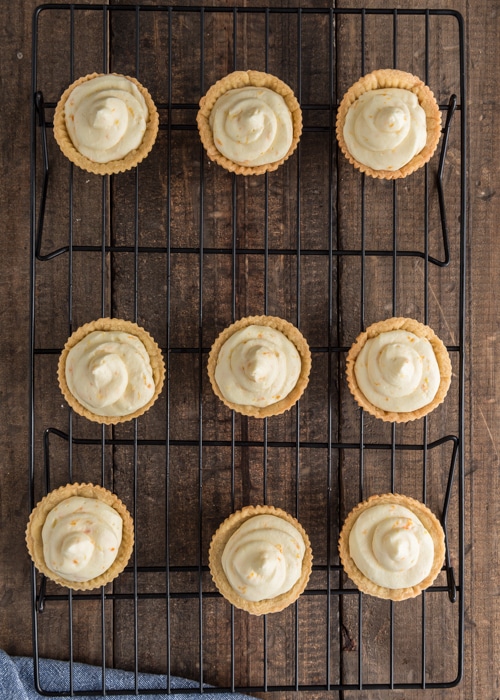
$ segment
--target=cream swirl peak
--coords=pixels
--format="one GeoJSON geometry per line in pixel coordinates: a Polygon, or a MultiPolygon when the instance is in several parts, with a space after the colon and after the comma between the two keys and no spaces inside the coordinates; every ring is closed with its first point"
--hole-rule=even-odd
{"type": "Polygon", "coordinates": [[[222,566],[230,585],[237,594],[248,601],[259,601],[276,597],[290,590],[300,577],[305,550],[305,546],[301,533],[289,522],[275,515],[263,514],[254,516],[245,521],[230,537],[222,554],[222,566]]]}
{"type": "Polygon", "coordinates": [[[437,393],[441,379],[440,371],[433,348],[429,340],[406,330],[391,330],[368,339],[360,351],[355,363],[354,370],[359,389],[372,404],[386,411],[407,412],[416,410],[430,403],[437,393]]]}
{"type": "Polygon", "coordinates": [[[75,398],[86,408],[93,413],[102,416],[125,416],[146,405],[154,395],[155,385],[149,355],[142,341],[132,334],[121,331],[92,331],[68,351],[65,367],[65,375],[68,388],[75,398]]]}
{"type": "Polygon", "coordinates": [[[409,90],[398,88],[386,88],[367,91],[358,97],[349,108],[345,121],[343,134],[348,150],[359,162],[376,170],[397,170],[406,164],[425,147],[427,138],[426,115],[415,94],[409,90]]]}
{"type": "Polygon", "coordinates": [[[350,554],[359,570],[369,579],[377,585],[392,589],[400,589],[414,586],[426,579],[432,569],[434,561],[434,545],[432,537],[415,514],[403,505],[386,503],[372,506],[360,513],[351,530],[349,537],[349,546],[350,554]]]}
{"type": "Polygon", "coordinates": [[[42,529],[43,551],[46,566],[53,572],[70,581],[81,582],[88,581],[101,575],[111,566],[117,557],[122,537],[122,518],[112,507],[96,498],[73,496],[60,502],[49,513],[42,529]]]}
{"type": "Polygon", "coordinates": [[[215,380],[225,399],[235,404],[264,407],[277,402],[287,396],[297,383],[301,369],[301,359],[297,348],[284,334],[270,326],[249,325],[237,331],[227,339],[220,349],[215,370],[215,380]]]}
{"type": "Polygon", "coordinates": [[[229,90],[217,99],[212,109],[209,120],[216,148],[227,158],[238,164],[248,166],[256,166],[275,162],[281,159],[287,154],[293,139],[293,125],[290,111],[283,97],[269,88],[248,86],[229,90]]]}
{"type": "Polygon", "coordinates": [[[107,74],[95,77],[76,86],[72,91],[65,105],[65,121],[67,130],[73,144],[80,153],[94,162],[103,163],[121,159],[140,146],[145,133],[148,116],[148,108],[141,92],[133,82],[125,77],[113,74],[107,74]]]}

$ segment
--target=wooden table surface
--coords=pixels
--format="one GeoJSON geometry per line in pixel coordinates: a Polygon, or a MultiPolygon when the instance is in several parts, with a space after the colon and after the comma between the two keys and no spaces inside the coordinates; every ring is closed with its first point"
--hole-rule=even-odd
{"type": "MultiPolygon", "coordinates": [[[[76,19],[71,36],[67,10],[41,12],[37,26],[37,87],[43,91],[50,122],[53,104],[72,77],[108,67],[140,76],[161,108],[161,136],[147,161],[135,172],[109,179],[70,170],[47,128],[50,174],[41,255],[67,245],[69,232],[77,252],[30,264],[30,211],[33,1],[0,2],[2,37],[1,70],[5,118],[1,137],[4,174],[0,195],[3,241],[1,288],[4,325],[1,372],[3,465],[0,471],[0,647],[15,655],[33,654],[31,570],[23,536],[30,509],[30,464],[36,501],[43,493],[47,454],[51,488],[70,480],[101,481],[124,499],[135,514],[138,539],[132,570],[122,575],[104,597],[69,601],[64,589],[48,586],[44,612],[37,616],[39,655],[76,660],[114,665],[198,678],[202,664],[204,682],[253,688],[251,695],[266,698],[445,698],[493,700],[499,696],[500,640],[498,590],[499,460],[496,433],[499,416],[494,348],[498,333],[496,286],[499,277],[497,171],[500,142],[495,122],[500,72],[498,56],[499,4],[488,0],[441,2],[428,8],[459,11],[465,22],[462,47],[456,16],[358,15],[303,14],[299,38],[296,14],[220,16],[195,12],[170,17],[168,13],[114,13],[109,36],[103,41],[102,12],[76,19]],[[445,268],[428,260],[444,256],[435,179],[438,154],[427,169],[396,184],[365,180],[338,154],[332,128],[337,100],[362,71],[393,65],[425,76],[443,109],[451,92],[460,91],[460,59],[462,48],[468,89],[451,129],[444,180],[451,263],[445,268]],[[465,460],[455,470],[448,515],[450,559],[460,584],[457,603],[449,602],[443,572],[434,593],[397,605],[357,596],[339,568],[335,542],[342,519],[363,495],[396,489],[424,500],[441,515],[456,443],[465,460]],[[71,329],[105,313],[136,319],[151,330],[168,357],[169,391],[141,421],[109,432],[70,415],[54,382],[57,355],[71,329]],[[312,538],[316,569],[300,604],[265,621],[235,612],[216,594],[206,571],[206,552],[213,529],[236,507],[265,500],[297,514],[312,538]],[[454,366],[454,383],[444,405],[427,419],[395,429],[359,413],[342,379],[345,350],[363,325],[396,313],[428,321],[448,345],[454,366]],[[201,91],[233,68],[235,64],[277,73],[300,93],[306,127],[298,153],[274,174],[263,178],[235,178],[205,160],[193,124],[201,91]],[[237,317],[255,313],[279,314],[300,325],[313,350],[312,379],[299,409],[265,423],[231,415],[213,396],[205,376],[206,353],[217,333],[237,317]],[[30,437],[30,328],[34,329],[33,382],[33,442],[30,437]],[[463,680],[454,684],[461,656],[460,621],[463,612],[463,680]],[[313,690],[263,692],[296,684],[313,690]],[[466,113],[468,126],[464,144],[459,130],[466,113]],[[31,320],[30,275],[36,274],[31,320]],[[394,251],[422,250],[424,255],[395,255],[394,251]],[[140,597],[134,605],[135,566],[140,597]],[[467,247],[464,256],[459,233],[465,230],[467,247]],[[173,569],[168,580],[160,570],[168,563],[173,569]],[[466,281],[466,299],[461,308],[461,282],[466,281]],[[468,177],[461,193],[462,167],[468,177]]],[[[349,0],[338,7],[392,9],[393,2],[349,0]]],[[[37,126],[36,213],[40,203],[40,132],[37,126]]],[[[283,3],[279,7],[328,9],[328,2],[283,3]]]]}

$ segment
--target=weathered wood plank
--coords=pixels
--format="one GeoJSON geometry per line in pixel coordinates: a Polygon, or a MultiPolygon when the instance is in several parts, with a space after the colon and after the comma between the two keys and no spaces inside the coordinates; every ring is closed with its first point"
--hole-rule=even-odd
{"type": "MultiPolygon", "coordinates": [[[[490,497],[496,488],[494,424],[498,417],[494,347],[497,318],[491,287],[499,268],[494,225],[498,217],[495,178],[498,144],[495,127],[498,69],[495,52],[498,11],[484,0],[472,5],[462,2],[454,4],[468,19],[470,122],[470,153],[471,206],[468,214],[473,253],[470,266],[470,385],[474,391],[468,415],[466,530],[467,555],[465,677],[458,689],[425,692],[430,699],[492,697],[497,687],[498,613],[494,576],[498,506],[490,497]]],[[[10,170],[0,194],[2,228],[6,235],[1,291],[8,334],[4,334],[4,362],[0,369],[6,415],[2,440],[5,467],[0,474],[0,523],[3,534],[0,549],[1,585],[0,646],[12,653],[31,653],[28,563],[22,538],[28,511],[26,464],[27,407],[28,251],[29,210],[17,204],[28,199],[29,165],[29,67],[32,2],[0,7],[3,31],[2,74],[6,77],[4,115],[13,128],[2,131],[2,152],[10,170]]],[[[256,257],[242,257],[236,269],[237,303],[234,310],[226,292],[233,272],[231,256],[203,260],[203,286],[191,256],[182,253],[171,258],[171,294],[185,294],[190,312],[174,298],[169,339],[171,347],[198,347],[198,323],[203,312],[203,347],[208,347],[218,331],[235,316],[264,309],[266,289],[269,312],[296,317],[295,291],[298,272],[285,256],[271,259],[267,274],[256,257]],[[214,288],[221,303],[209,303],[214,288]]],[[[157,177],[172,147],[170,238],[173,246],[194,246],[201,213],[197,198],[201,152],[195,138],[163,131],[149,162],[140,168],[140,186],[148,195],[148,207],[140,207],[141,241],[162,246],[167,236],[166,182],[157,177]],[[190,173],[182,164],[192,162],[190,173]]],[[[207,447],[203,454],[202,562],[206,563],[206,547],[221,512],[266,495],[293,510],[295,481],[282,493],[279,485],[284,473],[297,465],[294,450],[269,450],[266,483],[262,482],[264,457],[259,451],[236,450],[237,482],[232,499],[230,449],[207,447]]],[[[171,354],[172,390],[141,423],[140,436],[152,436],[165,429],[166,406],[174,406],[168,422],[173,439],[189,439],[198,434],[200,375],[206,436],[231,440],[232,430],[227,413],[212,396],[199,361],[207,357],[171,354]]],[[[329,273],[334,287],[354,290],[349,309],[333,321],[331,344],[347,346],[360,326],[359,264],[351,260],[329,271],[326,259],[302,256],[300,272],[301,326],[314,347],[327,345],[329,273]],[[323,298],[315,305],[314,292],[323,298]]],[[[332,628],[331,682],[338,682],[339,654],[343,654],[345,679],[356,673],[356,632],[356,603],[349,596],[341,613],[349,623],[339,635],[335,597],[327,622],[322,596],[304,596],[301,605],[300,682],[323,682],[326,625],[332,628]]],[[[456,294],[457,270],[453,265],[445,271],[430,269],[428,291],[410,290],[403,282],[424,273],[421,260],[398,263],[397,311],[421,315],[428,303],[429,317],[449,345],[457,343],[457,310],[443,302],[456,294]]],[[[331,221],[326,201],[329,185],[321,175],[329,160],[318,133],[304,133],[300,154],[301,171],[309,175],[301,191],[301,240],[304,247],[325,246],[331,221]]],[[[73,69],[68,62],[65,20],[62,16],[51,28],[50,42],[53,61],[40,64],[40,78],[53,102],[70,78],[104,64],[99,42],[77,28],[73,69]]],[[[37,288],[37,342],[44,347],[60,348],[68,332],[65,257],[44,264],[37,288]]],[[[325,410],[327,361],[319,352],[309,391],[301,404],[301,437],[310,441],[327,439],[330,418],[336,435],[340,428],[344,439],[357,439],[356,409],[343,397],[340,417],[325,410]]],[[[174,451],[171,456],[171,518],[187,526],[187,555],[172,538],[172,560],[197,557],[197,449],[185,456],[174,451]],[[189,488],[183,491],[180,475],[188,476],[189,488]]],[[[327,510],[328,469],[318,452],[300,452],[300,516],[313,538],[318,562],[326,562],[324,514],[327,510]]],[[[232,245],[232,178],[205,163],[204,217],[207,246],[232,245]]],[[[269,241],[273,247],[296,245],[296,161],[270,180],[269,241]]],[[[170,614],[173,645],[172,669],[189,676],[199,670],[197,600],[172,600],[170,614]]],[[[163,347],[167,344],[165,288],[169,274],[162,259],[152,259],[140,272],[138,319],[153,329],[163,347]],[[154,288],[155,305],[150,305],[146,279],[150,270],[161,283],[154,288]]],[[[226,684],[229,641],[218,638],[230,625],[225,601],[208,598],[203,605],[205,680],[226,684]]],[[[165,453],[150,449],[140,452],[137,515],[140,532],[148,532],[157,516],[163,517],[163,496],[165,453]]],[[[345,510],[357,500],[362,485],[369,492],[390,488],[390,466],[368,453],[363,485],[351,456],[334,452],[330,474],[337,475],[339,460],[344,474],[357,474],[337,495],[336,475],[332,502],[342,498],[345,510]]],[[[92,203],[103,195],[96,179],[74,172],[73,227],[76,241],[94,244],[101,225],[101,212],[92,203]]],[[[51,173],[51,185],[59,196],[49,200],[44,251],[66,240],[69,221],[67,166],[49,140],[50,157],[61,165],[51,173]]],[[[431,21],[431,54],[445,57],[429,64],[429,80],[443,103],[456,79],[456,44],[445,22],[434,29],[431,21]]],[[[247,246],[262,242],[262,185],[237,182],[237,236],[247,246]]],[[[99,255],[87,264],[75,256],[73,320],[76,325],[101,312],[102,295],[91,279],[102,263],[99,255]]],[[[313,50],[303,52],[302,100],[308,103],[328,99],[325,26],[313,50]]],[[[66,410],[53,382],[56,358],[37,360],[36,385],[44,401],[36,424],[67,427],[66,410]]],[[[144,49],[140,70],[160,101],[167,101],[168,58],[154,49],[167,33],[154,19],[143,19],[155,38],[144,49]]],[[[359,178],[341,163],[340,219],[343,244],[359,245],[359,178]],[[348,193],[351,211],[341,209],[348,193]]],[[[74,607],[75,655],[82,660],[99,663],[100,606],[74,607]]],[[[199,56],[172,36],[177,69],[172,86],[174,101],[182,96],[195,103],[200,95],[199,56]]],[[[262,665],[258,662],[262,623],[237,614],[236,634],[248,644],[249,656],[237,659],[237,682],[261,681],[262,665]]],[[[210,32],[209,57],[202,76],[205,86],[233,67],[232,22],[225,18],[225,30],[210,32]]],[[[63,657],[67,652],[68,615],[63,603],[42,616],[43,653],[63,657]]],[[[428,674],[452,672],[442,664],[442,609],[427,595],[428,674]]],[[[398,208],[410,214],[400,221],[402,244],[420,245],[421,209],[414,205],[413,188],[423,187],[417,176],[410,189],[398,188],[398,208]]],[[[369,299],[366,323],[387,310],[392,266],[367,262],[366,289],[382,290],[379,300],[369,299]]],[[[420,73],[424,68],[421,32],[400,17],[403,34],[398,43],[397,64],[420,73]]],[[[128,664],[133,657],[126,622],[134,614],[128,603],[116,604],[115,649],[107,648],[107,659],[128,664]]],[[[113,260],[116,286],[112,300],[106,288],[105,304],[132,316],[135,306],[125,282],[134,262],[113,260]]],[[[387,626],[374,624],[363,632],[376,638],[378,651],[367,655],[366,681],[380,679],[387,666],[387,626]]],[[[396,487],[418,495],[422,488],[419,457],[406,454],[396,461],[396,487]]],[[[114,210],[113,233],[133,241],[133,183],[124,179],[120,210],[114,210]]],[[[74,450],[74,478],[100,479],[101,452],[99,447],[74,450]]],[[[429,501],[439,509],[444,483],[442,463],[450,459],[446,445],[431,454],[429,501]]],[[[146,635],[155,618],[159,635],[166,641],[166,604],[156,602],[139,606],[140,630],[146,635]]],[[[130,449],[115,453],[115,483],[133,507],[130,449]]],[[[293,43],[288,54],[283,47],[289,29],[274,27],[282,59],[270,55],[270,67],[294,83],[293,43]]],[[[379,20],[371,17],[369,35],[382,34],[370,46],[366,68],[393,58],[379,20]]],[[[238,58],[263,63],[261,48],[244,45],[244,35],[260,35],[261,25],[244,20],[237,31],[238,58]]],[[[335,79],[338,95],[355,79],[360,55],[340,53],[335,79]]],[[[294,651],[293,612],[269,624],[269,641],[285,636],[285,649],[294,651]]],[[[291,666],[279,664],[282,647],[268,656],[270,682],[290,682],[291,666]]],[[[285,440],[294,433],[294,412],[268,425],[270,439],[285,440]]],[[[453,427],[457,418],[447,405],[428,425],[431,437],[453,427]]],[[[390,188],[369,186],[365,203],[370,213],[391,200],[390,188]]],[[[161,560],[160,541],[143,540],[137,556],[142,564],[161,560]]],[[[141,640],[139,654],[142,669],[157,669],[166,662],[141,640]]],[[[54,445],[54,479],[67,477],[67,445],[54,445]]],[[[445,183],[456,188],[458,142],[452,135],[445,183]]],[[[235,437],[262,439],[262,427],[236,418],[235,437]]],[[[367,225],[366,237],[376,245],[391,244],[376,218],[367,225]]],[[[390,440],[390,432],[367,420],[365,439],[390,440]]],[[[397,661],[397,678],[413,679],[419,667],[397,661]]],[[[434,206],[431,201],[431,247],[441,253],[434,206]]],[[[134,64],[124,52],[113,57],[115,69],[134,71],[134,64]]],[[[407,653],[399,607],[395,613],[396,641],[407,653]]],[[[346,697],[392,698],[393,692],[355,691],[346,697]]],[[[342,384],[342,362],[333,361],[333,395],[342,384]]],[[[376,602],[364,602],[374,621],[388,619],[376,602]]],[[[75,429],[79,435],[99,435],[76,418],[75,429]]],[[[452,196],[447,202],[453,227],[459,214],[452,196]]],[[[313,698],[324,693],[278,694],[273,697],[313,698]]],[[[336,513],[332,515],[331,556],[335,557],[336,513]]],[[[172,578],[175,591],[198,583],[172,578]]],[[[410,441],[420,439],[418,426],[403,432],[410,441]]],[[[195,19],[187,14],[178,20],[184,32],[195,19]]],[[[454,644],[454,632],[445,616],[446,638],[454,644]]],[[[161,585],[155,577],[140,584],[153,590],[161,585]]],[[[416,619],[420,614],[420,600],[407,607],[416,619]]],[[[131,584],[128,573],[118,580],[125,591],[131,584]]],[[[303,16],[304,39],[313,30],[303,16]]],[[[324,586],[320,573],[315,573],[314,587],[324,586]]],[[[420,697],[420,691],[407,691],[406,698],[420,697]]],[[[37,465],[43,456],[37,440],[37,465]]],[[[106,603],[106,621],[113,614],[106,603]]],[[[459,534],[451,532],[455,547],[459,534]]]]}

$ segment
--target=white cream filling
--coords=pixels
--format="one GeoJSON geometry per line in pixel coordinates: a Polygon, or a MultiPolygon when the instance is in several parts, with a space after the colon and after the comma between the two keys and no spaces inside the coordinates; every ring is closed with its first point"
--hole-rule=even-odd
{"type": "Polygon", "coordinates": [[[144,345],[136,336],[120,331],[93,331],[70,349],[67,356],[65,368],[66,379],[69,390],[81,404],[94,414],[104,416],[124,416],[132,413],[148,403],[155,393],[155,387],[149,355],[144,345]]]}
{"type": "Polygon", "coordinates": [[[405,507],[395,504],[379,504],[362,511],[353,526],[349,538],[349,546],[350,554],[359,570],[369,579],[378,585],[392,589],[406,588],[416,585],[425,579],[431,570],[434,558],[434,544],[431,536],[416,515],[405,507]]]}
{"type": "Polygon", "coordinates": [[[372,404],[386,411],[411,412],[429,404],[436,394],[440,383],[440,370],[431,343],[426,339],[404,330],[392,330],[367,340],[356,360],[354,369],[357,382],[362,393],[372,404]]]}
{"type": "Polygon", "coordinates": [[[273,598],[290,590],[300,577],[305,550],[305,546],[301,533],[289,522],[277,516],[262,514],[248,519],[235,531],[226,544],[222,556],[222,567],[231,586],[242,598],[251,601],[257,601],[273,598]]]}
{"type": "Polygon", "coordinates": [[[104,163],[124,158],[128,153],[138,148],[142,141],[146,128],[148,109],[143,96],[135,84],[123,76],[107,74],[86,81],[75,87],[68,98],[65,107],[65,117],[66,127],[75,148],[83,155],[95,162],[104,163]]]}
{"type": "Polygon", "coordinates": [[[250,325],[232,334],[219,351],[215,373],[215,380],[224,397],[233,404],[264,407],[277,402],[287,396],[297,383],[301,369],[301,357],[295,346],[283,333],[269,326],[250,325]]]}
{"type": "Polygon", "coordinates": [[[376,170],[396,170],[402,167],[424,148],[427,136],[426,115],[415,94],[409,90],[397,88],[388,88],[368,91],[361,95],[350,107],[346,116],[343,135],[349,152],[358,161],[376,170]]]}
{"type": "Polygon", "coordinates": [[[220,97],[213,106],[209,119],[216,148],[226,157],[235,163],[247,166],[254,166],[272,163],[282,159],[288,151],[293,139],[293,127],[291,114],[282,96],[268,88],[250,86],[230,90],[220,97]]]}
{"type": "Polygon", "coordinates": [[[48,515],[42,529],[42,538],[45,563],[50,570],[68,580],[80,582],[91,580],[105,572],[112,564],[116,558],[122,540],[122,518],[112,507],[97,499],[74,496],[64,500],[54,507],[48,515]]]}

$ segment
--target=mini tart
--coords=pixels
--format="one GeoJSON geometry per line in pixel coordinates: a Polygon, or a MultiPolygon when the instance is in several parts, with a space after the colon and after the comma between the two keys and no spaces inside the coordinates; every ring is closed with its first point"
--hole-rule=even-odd
{"type": "Polygon", "coordinates": [[[26,542],[29,554],[37,569],[48,578],[63,586],[76,590],[90,590],[104,585],[116,578],[124,569],[130,558],[134,544],[134,527],[132,518],[123,502],[114,494],[101,486],[90,484],[73,483],[68,484],[50,492],[35,507],[30,516],[26,531],[26,542]],[[112,507],[122,517],[122,538],[117,557],[109,568],[99,576],[84,582],[66,580],[46,566],[43,552],[42,529],[46,519],[51,510],[61,502],[73,496],[97,499],[112,507]]]}
{"type": "Polygon", "coordinates": [[[125,157],[105,163],[98,163],[81,154],[73,144],[66,127],[65,118],[65,105],[72,91],[80,84],[106,74],[100,73],[92,73],[80,78],[74,82],[65,90],[56,106],[53,123],[54,137],[64,155],[73,163],[84,170],[96,174],[103,175],[119,173],[129,170],[146,158],[155,143],[159,127],[159,115],[149,91],[134,77],[112,74],[126,79],[134,83],[141,93],[145,101],[149,114],[143,139],[139,147],[129,152],[125,157]]]}
{"type": "Polygon", "coordinates": [[[390,494],[375,495],[357,505],[346,518],[339,537],[339,552],[341,562],[348,577],[353,581],[360,591],[376,597],[395,601],[399,601],[418,596],[421,592],[432,584],[438,575],[444,563],[445,551],[445,538],[443,529],[440,522],[428,507],[413,498],[402,495],[388,493],[390,494]],[[375,583],[365,576],[356,565],[350,554],[349,545],[349,538],[353,525],[362,512],[374,506],[384,504],[393,504],[405,507],[417,516],[432,538],[434,545],[434,561],[430,572],[419,584],[411,587],[396,589],[386,588],[375,583]]]}
{"type": "Polygon", "coordinates": [[[261,615],[281,611],[295,601],[305,589],[311,574],[313,557],[309,537],[299,522],[292,516],[281,509],[275,507],[257,505],[259,506],[247,506],[231,514],[219,527],[212,538],[209,549],[209,567],[213,580],[219,591],[232,605],[255,615],[261,615]],[[305,547],[301,576],[290,590],[273,598],[256,601],[249,601],[239,596],[229,583],[222,566],[221,560],[224,549],[232,534],[247,520],[258,515],[274,515],[287,521],[299,531],[303,539],[305,547]]]}
{"type": "Polygon", "coordinates": [[[295,151],[302,132],[302,113],[298,102],[291,88],[277,77],[267,73],[251,70],[246,71],[235,71],[216,82],[200,100],[200,108],[197,115],[197,124],[201,140],[209,158],[220,165],[228,171],[243,175],[257,175],[276,170],[295,151]],[[272,163],[255,166],[245,166],[234,162],[223,155],[217,148],[214,142],[212,131],[209,121],[211,111],[217,99],[230,90],[249,86],[265,87],[270,89],[282,96],[292,116],[293,132],[293,139],[288,151],[284,157],[272,163]]]}
{"type": "Polygon", "coordinates": [[[264,315],[245,317],[237,321],[222,331],[215,341],[210,350],[207,369],[211,385],[214,392],[227,407],[241,414],[261,418],[282,414],[291,408],[301,397],[308,383],[311,366],[311,354],[307,341],[297,328],[287,321],[278,317],[264,315]],[[283,333],[295,346],[301,358],[301,371],[294,388],[282,399],[265,407],[237,404],[227,400],[222,393],[215,379],[215,371],[220,350],[231,335],[250,325],[269,326],[283,333]]]}
{"type": "Polygon", "coordinates": [[[401,423],[421,418],[429,413],[444,401],[451,382],[452,368],[448,352],[444,344],[431,328],[413,319],[402,317],[396,317],[372,324],[362,333],[358,336],[348,352],[346,359],[346,375],[349,388],[359,406],[375,417],[384,421],[401,423]],[[431,402],[416,410],[408,412],[385,411],[369,402],[362,392],[357,382],[354,369],[357,358],[362,348],[368,339],[373,338],[382,333],[393,330],[405,330],[411,332],[417,336],[426,338],[432,346],[438,364],[441,380],[436,394],[431,402]]]}
{"type": "Polygon", "coordinates": [[[83,325],[76,330],[67,341],[60,356],[58,364],[58,382],[64,397],[71,408],[80,415],[92,421],[105,424],[115,424],[131,420],[145,413],[153,404],[160,394],[163,387],[165,376],[165,366],[161,350],[155,341],[147,331],[133,322],[114,318],[102,318],[83,325]],[[155,393],[146,404],[132,413],[121,416],[104,416],[93,413],[80,403],[71,392],[67,384],[65,372],[66,359],[69,351],[87,335],[94,331],[121,331],[136,336],[144,345],[149,356],[155,385],[155,393]]]}
{"type": "Polygon", "coordinates": [[[341,151],[353,166],[362,172],[374,178],[391,180],[406,177],[429,161],[436,149],[441,135],[441,113],[433,93],[427,85],[418,77],[406,72],[394,69],[380,69],[367,74],[354,83],[345,94],[338,109],[336,123],[336,134],[341,151]],[[347,113],[351,105],[363,94],[368,91],[381,88],[400,88],[409,90],[417,95],[420,106],[424,109],[426,115],[427,139],[424,148],[402,167],[396,170],[376,170],[358,161],[350,154],[345,141],[343,131],[347,113]]]}

